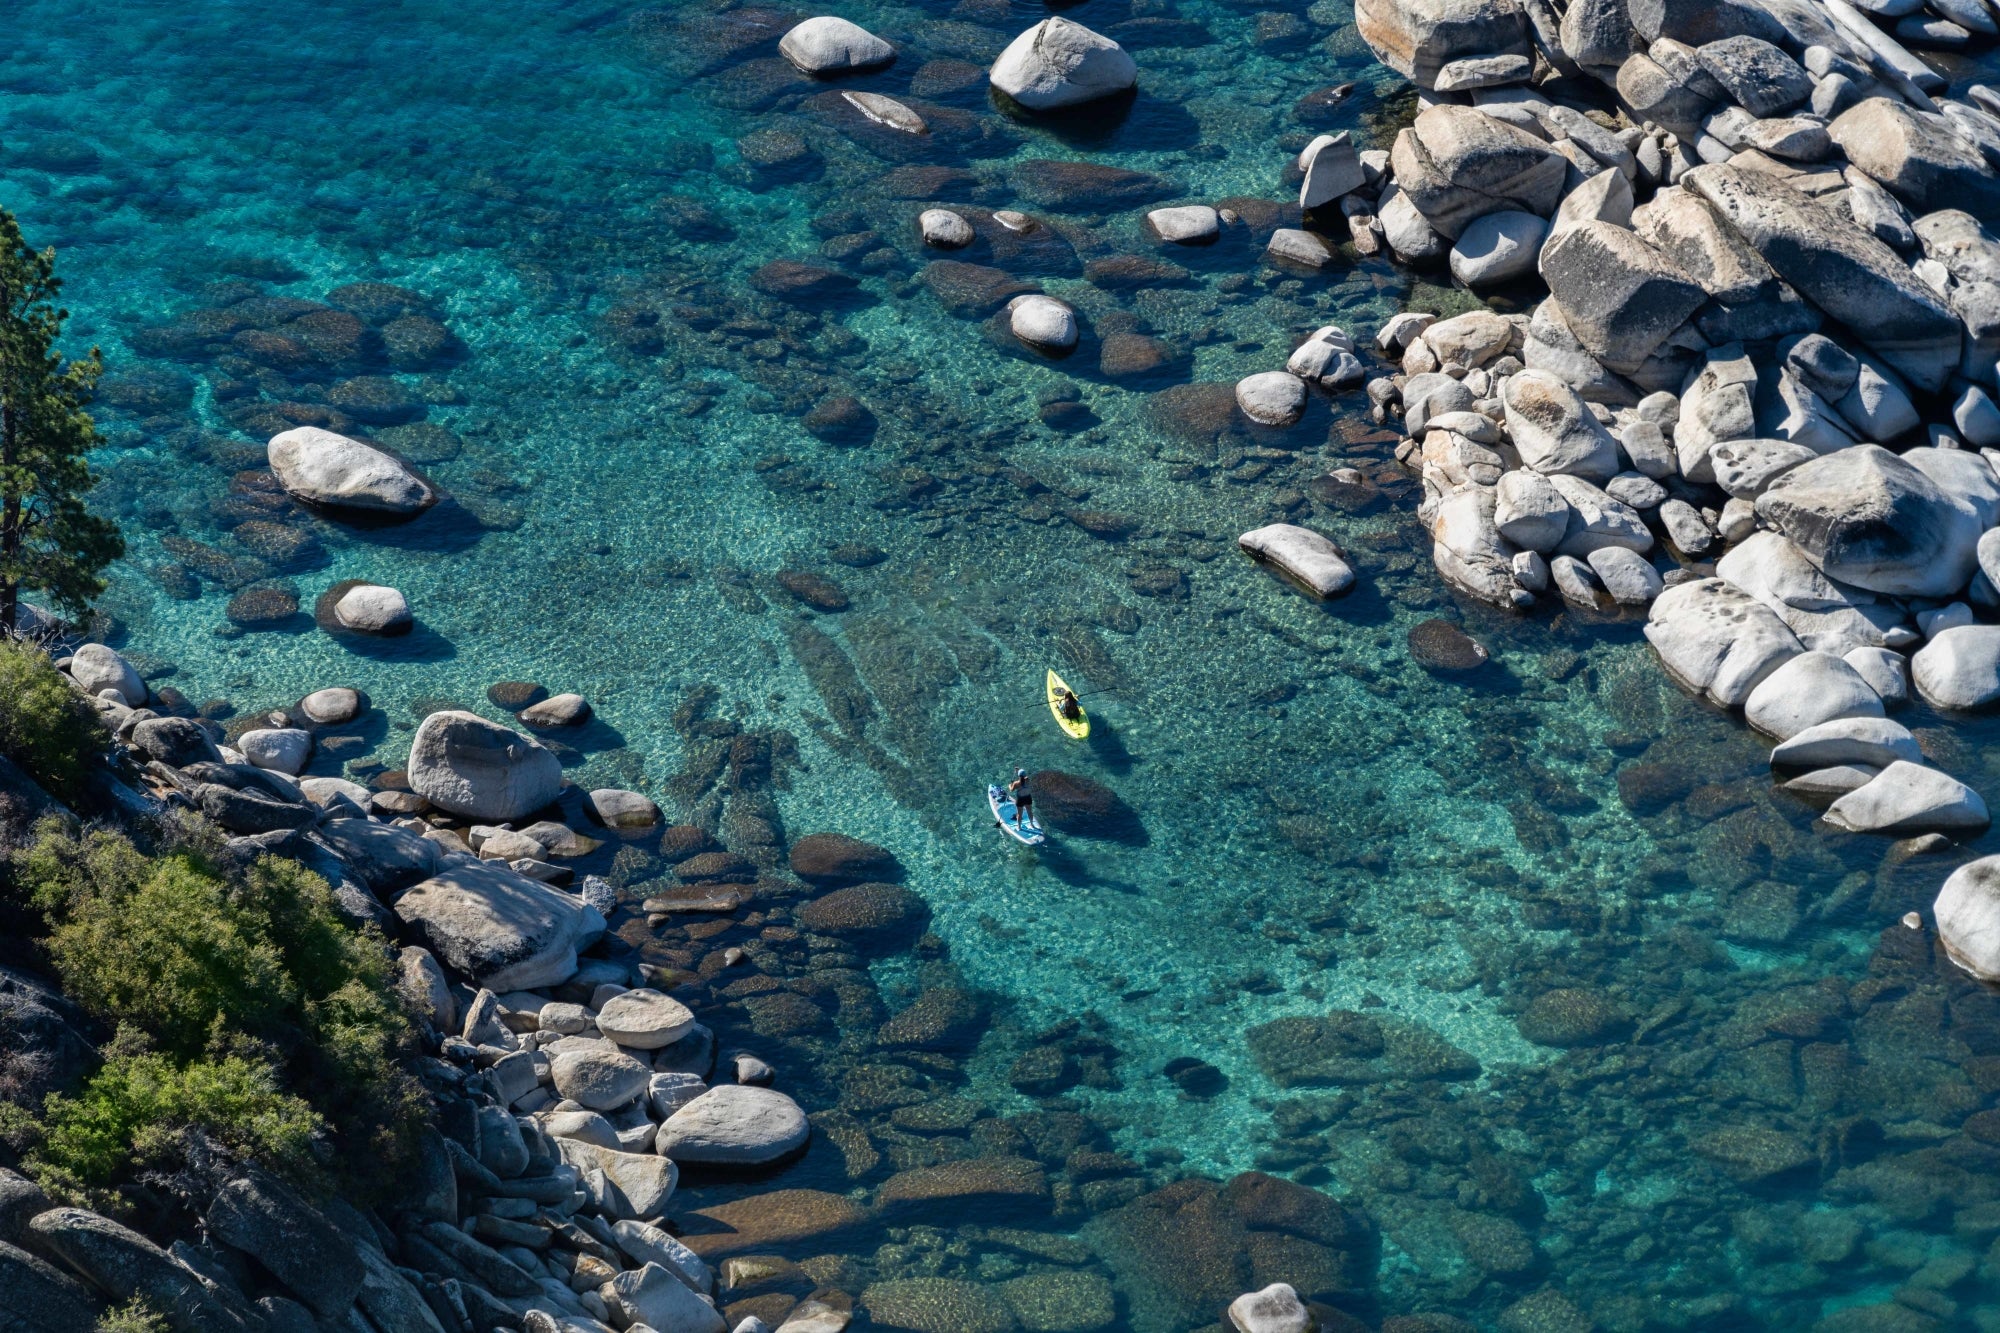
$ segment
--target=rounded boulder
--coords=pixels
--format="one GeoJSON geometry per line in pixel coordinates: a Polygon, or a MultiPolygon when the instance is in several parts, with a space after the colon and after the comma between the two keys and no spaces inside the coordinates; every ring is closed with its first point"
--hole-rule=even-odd
{"type": "Polygon", "coordinates": [[[902,878],[903,868],[895,856],[884,848],[840,833],[816,833],[799,839],[793,843],[790,854],[791,868],[800,878],[816,884],[851,884],[894,881],[902,878]]]}
{"type": "Polygon", "coordinates": [[[412,744],[407,771],[411,789],[442,810],[462,817],[497,822],[516,820],[554,801],[562,786],[561,766],[555,755],[532,738],[467,712],[447,710],[431,714],[419,727],[412,744]]]}
{"type": "Polygon", "coordinates": [[[767,1088],[737,1084],[714,1087],[678,1109],[661,1125],[656,1142],[658,1153],[675,1161],[723,1165],[756,1166],[779,1160],[801,1149],[810,1137],[810,1127],[802,1109],[788,1096],[767,1088]]]}
{"type": "Polygon", "coordinates": [[[1060,17],[1050,17],[1019,35],[1002,53],[988,73],[992,85],[1025,108],[1038,111],[1078,105],[1123,93],[1137,85],[1137,64],[1118,43],[1082,25],[1060,17]]]}
{"type": "Polygon", "coordinates": [[[678,1042],[695,1028],[695,1016],[679,1001],[652,989],[637,989],[623,992],[606,1001],[597,1014],[597,1026],[603,1035],[622,1046],[644,1050],[660,1049],[678,1042]]]}

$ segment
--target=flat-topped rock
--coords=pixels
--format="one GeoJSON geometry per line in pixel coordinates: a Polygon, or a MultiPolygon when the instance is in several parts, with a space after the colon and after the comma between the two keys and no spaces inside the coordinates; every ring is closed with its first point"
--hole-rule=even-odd
{"type": "Polygon", "coordinates": [[[554,1139],[554,1145],[564,1163],[587,1175],[600,1170],[627,1206],[624,1216],[631,1219],[655,1218],[661,1215],[678,1182],[678,1168],[670,1159],[650,1153],[633,1153],[608,1149],[573,1138],[554,1139]]]}
{"type": "Polygon", "coordinates": [[[1437,89],[1439,74],[1456,61],[1499,56],[1531,56],[1529,19],[1515,0],[1359,0],[1354,9],[1355,29],[1380,61],[1424,89],[1437,89]]]}
{"type": "Polygon", "coordinates": [[[347,687],[329,687],[309,693],[299,702],[299,711],[314,724],[329,726],[342,724],[351,721],[360,714],[364,705],[360,691],[347,687]]]}
{"type": "Polygon", "coordinates": [[[804,1111],[788,1096],[768,1088],[735,1084],[714,1087],[681,1107],[659,1127],[658,1152],[677,1161],[721,1165],[755,1166],[777,1161],[804,1147],[811,1133],[804,1111]]]}
{"type": "Polygon", "coordinates": [[[576,951],[602,934],[605,923],[599,914],[574,897],[492,862],[455,864],[409,890],[393,906],[394,915],[421,935],[434,954],[464,976],[497,992],[560,985],[576,972],[576,951]]]}
{"type": "Polygon", "coordinates": [[[780,1189],[694,1210],[684,1215],[682,1239],[698,1256],[711,1261],[729,1254],[756,1253],[782,1247],[824,1243],[826,1239],[868,1223],[871,1213],[843,1195],[808,1189],[780,1189]]]}
{"type": "Polygon", "coordinates": [[[1215,240],[1221,231],[1217,209],[1206,205],[1185,205],[1152,210],[1145,216],[1148,224],[1161,241],[1186,245],[1204,244],[1215,240]]]}
{"type": "Polygon", "coordinates": [[[1335,597],[1351,589],[1355,581],[1354,572],[1333,542],[1319,533],[1292,524],[1273,524],[1241,534],[1238,539],[1238,547],[1258,560],[1271,563],[1313,594],[1323,599],[1335,597]]]}
{"type": "Polygon", "coordinates": [[[280,485],[296,498],[328,508],[360,510],[411,517],[436,503],[438,493],[398,458],[367,443],[317,427],[299,427],[272,437],[267,450],[269,464],[280,485]]]}
{"type": "Polygon", "coordinates": [[[674,1044],[694,1030],[694,1014],[678,1000],[652,989],[627,990],[607,1001],[597,1013],[597,1026],[604,1036],[626,1047],[647,1050],[657,1049],[674,1044]]]}

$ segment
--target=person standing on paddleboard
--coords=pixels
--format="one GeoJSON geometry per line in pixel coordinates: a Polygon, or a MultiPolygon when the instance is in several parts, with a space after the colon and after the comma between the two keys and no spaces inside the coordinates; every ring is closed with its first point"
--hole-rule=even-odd
{"type": "Polygon", "coordinates": [[[1007,791],[1015,806],[1015,822],[1017,827],[1025,827],[1032,816],[1032,795],[1029,789],[1027,770],[1017,768],[1015,778],[1007,787],[1007,791]]]}

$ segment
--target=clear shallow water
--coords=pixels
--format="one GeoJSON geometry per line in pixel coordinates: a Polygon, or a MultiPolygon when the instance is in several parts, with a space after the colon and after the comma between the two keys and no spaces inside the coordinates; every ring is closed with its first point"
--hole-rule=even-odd
{"type": "MultiPolygon", "coordinates": [[[[135,652],[176,669],[165,684],[249,712],[336,682],[363,686],[382,711],[353,748],[319,761],[396,764],[419,716],[516,677],[587,695],[601,717],[570,756],[579,783],[645,786],[677,817],[772,813],[792,835],[832,827],[894,848],[947,950],[877,964],[891,1000],[952,978],[989,995],[993,1028],[965,1066],[963,1095],[1006,1113],[1036,1105],[1009,1085],[1017,1057],[1072,1018],[1116,1051],[1064,1095],[1159,1176],[1269,1168],[1356,1200],[1384,1232],[1380,1288],[1345,1296],[1362,1314],[1446,1309],[1481,1324],[1548,1285],[1607,1327],[1797,1326],[1904,1294],[1858,1327],[1990,1326],[1996,1205],[1991,1141],[1960,1127],[1999,1087],[2000,1021],[1894,920],[1927,901],[1953,859],[1885,860],[1886,843],[1828,836],[1763,778],[1764,747],[1669,686],[1631,627],[1507,620],[1449,603],[1403,496],[1348,513],[1310,481],[1338,461],[1395,475],[1348,397],[1279,436],[1244,434],[1189,386],[1273,367],[1317,323],[1367,333],[1403,300],[1407,279],[1368,263],[1304,278],[1263,269],[1249,240],[1169,254],[1139,232],[1143,204],[1052,206],[1044,158],[1155,172],[1160,199],[1281,198],[1302,94],[1356,78],[1364,87],[1332,124],[1367,131],[1377,82],[1340,5],[1322,2],[1291,49],[1259,47],[1250,7],[1084,4],[1075,17],[1128,38],[1144,72],[1142,98],[1115,127],[1014,125],[964,75],[1042,10],[1001,4],[845,7],[905,52],[894,68],[851,85],[921,98],[937,130],[922,151],[870,136],[773,61],[765,25],[714,10],[601,4],[122,4],[16,6],[17,43],[0,64],[0,191],[39,242],[61,246],[76,324],[111,360],[103,504],[126,522],[133,552],[106,601],[135,652]],[[315,301],[348,282],[389,282],[422,294],[463,348],[393,378],[450,437],[394,435],[456,499],[410,527],[360,531],[269,508],[250,479],[271,410],[309,420],[361,370],[239,335],[299,333],[268,295],[315,301]],[[1091,333],[1075,357],[1050,364],[944,307],[911,222],[931,196],[1029,211],[1055,234],[1020,252],[964,251],[1075,303],[1091,333]],[[1020,764],[1107,783],[1135,814],[1116,839],[1065,838],[1037,860],[989,828],[980,788],[1020,764]],[[1331,1089],[1284,1085],[1295,1034],[1246,1039],[1271,1020],[1352,1010],[1426,1028],[1467,1056],[1342,1069],[1331,1089]],[[675,778],[710,749],[676,712],[698,685],[718,691],[712,714],[781,740],[775,801],[677,802],[675,778]],[[1322,610],[1236,556],[1235,534],[1285,515],[1315,523],[1356,553],[1364,590],[1322,610]],[[422,622],[413,638],[366,650],[311,628],[317,594],[353,577],[403,588],[422,622]],[[1405,632],[1436,614],[1463,621],[1496,657],[1474,677],[1432,675],[1410,659],[1405,632]],[[1038,704],[1046,665],[1094,695],[1092,744],[1064,741],[1038,704]],[[772,259],[820,264],[853,282],[835,299],[774,299],[752,279],[772,259]],[[305,609],[277,630],[231,627],[231,596],[283,584],[305,609]],[[843,393],[867,403],[873,434],[835,444],[807,432],[804,412],[843,393]],[[1156,337],[1173,355],[1154,373],[1107,376],[1099,350],[1118,333],[1156,337]],[[801,137],[812,156],[789,174],[749,164],[738,140],[773,129],[801,137]],[[845,591],[847,611],[812,612],[775,575],[817,571],[845,591]],[[1213,1097],[1184,1097],[1159,1071],[1191,1055],[1228,1079],[1213,1097]],[[1124,255],[1184,265],[1134,288],[1085,262],[1124,255]],[[960,171],[913,186],[910,167],[960,171]]],[[[853,1279],[1009,1274],[993,1254],[898,1236],[853,1279]]],[[[1191,1324],[1114,1265],[1123,1325],[1191,1324]]],[[[1946,765],[1993,796],[1981,730],[1958,726],[1946,765]]],[[[785,1182],[850,1186],[821,1147],[785,1182]]],[[[842,1053],[821,1069],[785,1074],[835,1089],[842,1053]]],[[[636,886],[664,869],[643,856],[620,864],[636,886]]]]}

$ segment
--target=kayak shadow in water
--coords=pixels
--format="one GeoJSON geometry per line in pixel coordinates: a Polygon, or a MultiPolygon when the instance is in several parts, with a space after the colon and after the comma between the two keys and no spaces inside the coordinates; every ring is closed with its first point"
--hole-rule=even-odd
{"type": "Polygon", "coordinates": [[[1125,746],[1118,729],[1108,724],[1099,714],[1093,717],[1092,730],[1086,742],[1094,758],[1109,772],[1122,775],[1131,771],[1135,761],[1125,746]]]}

